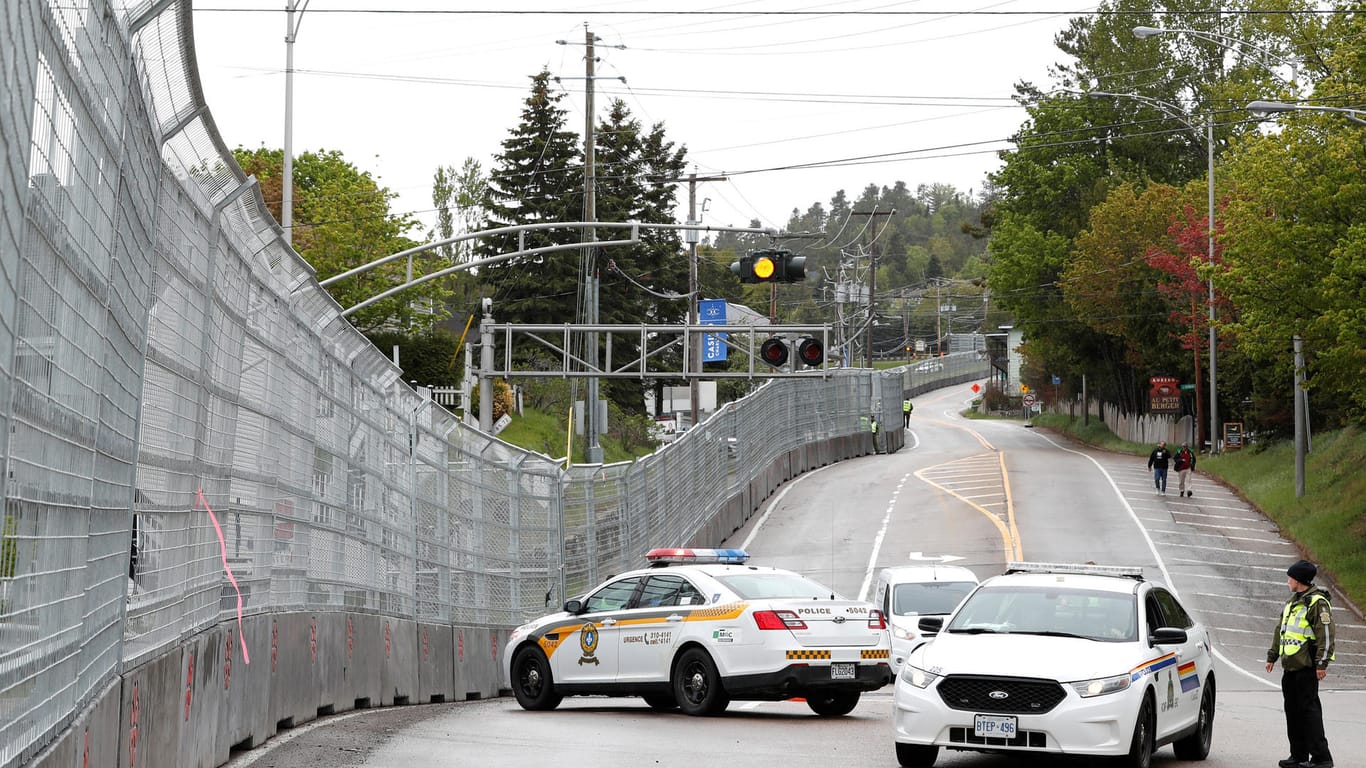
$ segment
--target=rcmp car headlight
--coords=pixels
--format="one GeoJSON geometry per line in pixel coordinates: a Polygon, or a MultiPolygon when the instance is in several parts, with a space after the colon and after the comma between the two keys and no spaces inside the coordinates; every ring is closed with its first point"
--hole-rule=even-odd
{"type": "Polygon", "coordinates": [[[894,638],[908,640],[913,639],[918,635],[912,630],[894,625],[892,627],[892,633],[894,638]]]}
{"type": "Polygon", "coordinates": [[[903,669],[900,675],[902,679],[915,687],[923,689],[927,687],[937,679],[940,675],[906,664],[903,669]]]}
{"type": "Polygon", "coordinates": [[[1128,673],[1121,675],[1074,682],[1070,683],[1079,696],[1087,698],[1119,692],[1128,689],[1131,683],[1131,677],[1128,673]]]}

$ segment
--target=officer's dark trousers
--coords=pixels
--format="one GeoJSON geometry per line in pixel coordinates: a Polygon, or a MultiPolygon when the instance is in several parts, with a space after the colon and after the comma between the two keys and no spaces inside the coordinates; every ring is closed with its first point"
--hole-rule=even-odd
{"type": "Polygon", "coordinates": [[[1315,668],[1284,672],[1282,679],[1282,688],[1291,756],[1310,759],[1314,762],[1326,762],[1332,760],[1324,731],[1321,706],[1318,693],[1319,685],[1315,668]]]}

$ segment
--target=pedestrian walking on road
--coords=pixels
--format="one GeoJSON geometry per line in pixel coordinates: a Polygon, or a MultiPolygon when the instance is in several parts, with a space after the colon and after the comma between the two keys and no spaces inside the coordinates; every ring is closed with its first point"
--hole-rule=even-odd
{"type": "Polygon", "coordinates": [[[1301,559],[1287,569],[1287,582],[1292,595],[1281,612],[1267,656],[1266,671],[1271,672],[1276,661],[1280,660],[1283,673],[1281,684],[1291,755],[1278,762],[1279,768],[1330,768],[1334,765],[1325,735],[1318,683],[1325,678],[1329,663],[1335,660],[1335,637],[1329,596],[1326,590],[1312,585],[1318,569],[1311,563],[1301,559]]]}
{"type": "Polygon", "coordinates": [[[1155,486],[1157,494],[1162,495],[1166,494],[1167,477],[1171,452],[1167,449],[1165,441],[1160,441],[1157,447],[1150,454],[1147,465],[1149,469],[1153,471],[1155,486]]]}
{"type": "MultiPolygon", "coordinates": [[[[1179,483],[1178,496],[1187,497],[1193,496],[1193,490],[1188,490],[1187,485],[1196,463],[1196,458],[1190,449],[1188,443],[1183,442],[1181,447],[1174,456],[1174,468],[1178,474],[1179,483]]],[[[1190,486],[1193,488],[1193,481],[1190,486]]]]}
{"type": "Polygon", "coordinates": [[[909,427],[910,422],[910,418],[914,408],[913,404],[909,398],[905,398],[903,401],[903,427],[909,427]]]}

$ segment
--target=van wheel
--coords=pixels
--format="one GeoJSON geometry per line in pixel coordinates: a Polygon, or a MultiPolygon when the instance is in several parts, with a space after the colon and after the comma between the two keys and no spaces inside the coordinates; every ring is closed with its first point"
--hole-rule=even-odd
{"type": "Polygon", "coordinates": [[[857,690],[837,690],[826,692],[819,692],[806,695],[808,705],[811,710],[822,717],[834,717],[846,715],[854,709],[860,699],[861,692],[857,690]]]}

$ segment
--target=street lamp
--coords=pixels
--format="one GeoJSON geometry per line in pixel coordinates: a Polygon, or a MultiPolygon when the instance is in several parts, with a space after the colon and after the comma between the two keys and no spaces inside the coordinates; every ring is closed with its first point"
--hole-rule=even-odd
{"type": "Polygon", "coordinates": [[[1136,26],[1131,31],[1137,39],[1146,39],[1168,33],[1185,34],[1213,43],[1227,49],[1241,46],[1256,52],[1263,57],[1274,61],[1279,65],[1289,67],[1291,71],[1291,83],[1297,78],[1299,65],[1297,61],[1283,57],[1263,47],[1244,40],[1220,33],[1184,28],[1161,28],[1145,26],[1136,26]]]}
{"type": "Polygon", "coordinates": [[[1347,119],[1360,124],[1366,124],[1366,120],[1362,117],[1366,114],[1366,110],[1326,106],[1293,104],[1271,101],[1258,100],[1248,103],[1246,108],[1253,113],[1263,115],[1267,114],[1297,111],[1325,112],[1340,113],[1347,119]]]}
{"type": "MultiPolygon", "coordinates": [[[[1205,126],[1205,139],[1207,146],[1207,195],[1208,201],[1207,240],[1207,261],[1212,273],[1208,282],[1209,344],[1209,433],[1211,455],[1218,452],[1217,362],[1215,322],[1216,318],[1213,270],[1215,263],[1215,234],[1214,120],[1212,112],[1206,115],[1205,126]]],[[[1100,91],[1091,91],[1086,94],[1093,97],[1125,98],[1151,104],[1188,127],[1198,137],[1201,130],[1192,123],[1179,107],[1163,100],[1132,93],[1115,93],[1100,91]]],[[[1141,29],[1152,29],[1141,27],[1135,29],[1135,35],[1141,29]]]]}

